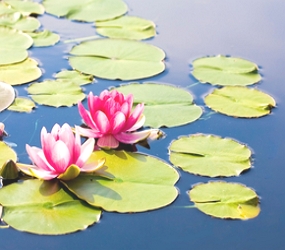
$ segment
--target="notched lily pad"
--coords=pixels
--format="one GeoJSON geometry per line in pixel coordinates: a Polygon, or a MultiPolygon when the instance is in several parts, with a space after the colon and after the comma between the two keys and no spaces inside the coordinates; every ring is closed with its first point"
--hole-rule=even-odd
{"type": "Polygon", "coordinates": [[[99,40],[84,42],[73,48],[70,53],[75,56],[70,57],[69,61],[73,69],[75,69],[86,74],[91,74],[101,78],[113,80],[117,79],[126,80],[131,80],[144,78],[156,75],[164,71],[165,67],[164,63],[165,53],[160,49],[152,45],[136,41],[119,39],[97,39],[99,40]]]}
{"type": "Polygon", "coordinates": [[[134,97],[134,104],[145,103],[144,114],[146,118],[145,126],[149,126],[157,128],[162,126],[173,127],[182,125],[190,123],[196,121],[202,114],[202,108],[193,104],[193,96],[187,91],[181,88],[176,87],[171,85],[151,83],[145,83],[141,84],[135,83],[131,83],[133,84],[123,85],[115,89],[126,95],[131,93],[134,97]]]}
{"type": "Polygon", "coordinates": [[[121,151],[96,151],[91,156],[88,163],[95,162],[102,158],[106,158],[106,166],[99,170],[93,175],[88,175],[82,174],[74,180],[64,182],[67,188],[80,198],[86,201],[91,205],[101,207],[105,210],[110,211],[115,211],[123,213],[130,212],[141,212],[160,208],[168,205],[176,199],[178,192],[174,185],[180,177],[174,168],[162,161],[154,157],[136,153],[132,153],[121,151]]]}
{"type": "Polygon", "coordinates": [[[72,82],[78,85],[84,85],[94,82],[93,75],[89,75],[83,74],[75,70],[63,70],[59,72],[54,76],[58,79],[63,81],[67,81],[72,82]]]}
{"type": "Polygon", "coordinates": [[[60,39],[60,37],[59,35],[48,30],[43,30],[45,31],[33,32],[28,33],[32,38],[34,42],[33,45],[35,47],[43,47],[52,46],[56,44],[60,39]]]}
{"type": "Polygon", "coordinates": [[[34,101],[40,104],[45,105],[56,107],[65,106],[71,106],[77,103],[85,98],[85,95],[82,90],[77,84],[70,82],[58,80],[47,80],[40,83],[35,83],[30,85],[27,90],[31,97],[34,101]]]}
{"type": "Polygon", "coordinates": [[[224,182],[218,181],[220,182],[212,182],[204,183],[196,185],[190,190],[189,195],[191,201],[195,203],[195,207],[204,213],[211,216],[224,219],[230,218],[231,219],[238,219],[245,220],[249,219],[254,218],[259,215],[260,211],[259,203],[259,199],[257,195],[254,190],[243,185],[238,183],[230,183],[224,182]]]}
{"type": "Polygon", "coordinates": [[[215,85],[224,85],[222,86],[231,85],[250,85],[258,82],[261,80],[261,76],[259,74],[257,65],[247,60],[239,58],[228,57],[220,56],[214,57],[207,57],[196,59],[193,63],[193,76],[198,79],[202,83],[209,83],[215,85]]]}
{"type": "Polygon", "coordinates": [[[23,97],[17,97],[11,105],[12,106],[9,106],[8,110],[20,112],[26,112],[28,113],[32,111],[32,109],[36,107],[35,103],[31,100],[27,98],[23,97]]]}
{"type": "Polygon", "coordinates": [[[256,89],[248,88],[240,86],[228,86],[220,89],[216,89],[210,94],[206,96],[204,100],[207,106],[216,111],[223,114],[230,116],[247,118],[251,118],[264,116],[269,114],[272,108],[276,106],[275,100],[269,95],[256,89]]]}
{"type": "Polygon", "coordinates": [[[222,176],[226,177],[233,176],[238,176],[241,172],[250,168],[251,164],[250,160],[251,152],[249,148],[242,144],[238,143],[238,142],[228,138],[222,138],[217,136],[211,135],[196,134],[194,135],[180,137],[178,140],[175,140],[171,143],[169,148],[170,152],[170,162],[174,165],[190,173],[204,176],[215,177],[222,176]]]}
{"type": "Polygon", "coordinates": [[[30,1],[12,0],[5,0],[4,3],[9,5],[9,9],[12,9],[13,12],[19,12],[24,15],[27,16],[33,14],[37,14],[39,15],[44,14],[44,8],[41,4],[34,2],[30,1]]]}

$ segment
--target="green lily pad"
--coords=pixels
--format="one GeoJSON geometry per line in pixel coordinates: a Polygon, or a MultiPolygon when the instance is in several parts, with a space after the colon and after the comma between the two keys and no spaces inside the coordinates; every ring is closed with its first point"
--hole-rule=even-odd
{"type": "Polygon", "coordinates": [[[37,234],[52,235],[57,235],[71,233],[79,230],[83,230],[94,223],[99,221],[101,213],[99,209],[92,207],[81,201],[73,198],[74,197],[63,190],[57,181],[44,181],[35,179],[33,180],[27,180],[20,183],[16,183],[6,186],[0,190],[0,203],[4,206],[2,218],[8,225],[18,230],[37,234]]]}
{"type": "Polygon", "coordinates": [[[27,49],[32,46],[33,42],[32,38],[28,35],[20,31],[6,27],[0,27],[0,40],[1,48],[20,49],[27,49]]]}
{"type": "Polygon", "coordinates": [[[259,200],[257,195],[255,191],[241,184],[237,183],[230,183],[224,182],[218,181],[220,182],[209,182],[205,184],[200,184],[196,185],[190,190],[189,195],[191,200],[199,210],[208,215],[220,218],[242,219],[243,220],[250,219],[256,217],[260,213],[259,200]]]}
{"type": "Polygon", "coordinates": [[[14,101],[15,97],[15,92],[13,88],[13,87],[8,84],[1,82],[0,83],[0,112],[4,110],[14,101]]]}
{"type": "Polygon", "coordinates": [[[171,127],[179,126],[190,123],[198,119],[202,114],[202,108],[193,104],[193,98],[191,94],[187,91],[181,88],[176,87],[171,85],[150,83],[145,83],[141,84],[135,83],[131,83],[133,84],[123,85],[115,89],[126,95],[131,93],[134,97],[134,104],[145,103],[144,114],[146,118],[145,126],[150,126],[156,128],[164,126],[171,127]]]}
{"type": "Polygon", "coordinates": [[[96,22],[95,24],[97,33],[103,36],[114,38],[132,39],[137,40],[147,39],[152,37],[156,35],[155,25],[152,21],[133,16],[123,16],[116,19],[112,20],[96,22]]]}
{"type": "Polygon", "coordinates": [[[66,187],[79,197],[94,206],[102,207],[104,210],[122,212],[141,212],[160,208],[168,205],[174,201],[178,194],[178,192],[174,185],[178,180],[179,176],[175,169],[158,159],[151,156],[144,155],[137,153],[132,153],[121,151],[96,151],[91,156],[88,162],[94,162],[105,157],[106,161],[106,166],[102,169],[96,171],[97,175],[81,175],[75,179],[65,182],[66,187]]]}
{"type": "Polygon", "coordinates": [[[207,57],[198,59],[193,62],[193,76],[198,79],[202,84],[207,82],[214,85],[224,85],[222,86],[231,85],[250,85],[259,82],[261,78],[257,71],[258,69],[257,65],[249,61],[239,58],[226,57],[222,56],[215,57],[207,57]]]}
{"type": "Polygon", "coordinates": [[[32,38],[34,42],[33,45],[35,47],[43,47],[52,46],[56,44],[60,39],[60,37],[59,35],[48,30],[43,30],[45,31],[33,32],[28,33],[32,38]]]}
{"type": "Polygon", "coordinates": [[[62,0],[44,0],[43,4],[47,12],[53,15],[60,17],[65,17],[72,20],[91,22],[102,20],[107,20],[115,18],[125,14],[127,11],[127,5],[123,1],[119,0],[80,0],[82,1],[74,0],[68,0],[70,1],[62,0]]]}
{"type": "Polygon", "coordinates": [[[253,89],[240,86],[228,86],[220,89],[216,89],[210,94],[206,96],[204,100],[207,106],[214,110],[218,112],[229,116],[249,118],[255,117],[259,117],[264,116],[270,113],[272,108],[276,106],[275,100],[269,95],[256,89],[253,89]]]}
{"type": "Polygon", "coordinates": [[[164,71],[165,67],[163,60],[165,57],[165,53],[160,49],[152,45],[130,40],[110,39],[97,39],[99,40],[84,42],[73,48],[70,53],[75,56],[68,58],[72,68],[84,73],[94,75],[98,77],[113,80],[117,79],[126,80],[131,80],[144,78],[156,75],[164,71]]]}
{"type": "Polygon", "coordinates": [[[75,70],[64,70],[62,71],[61,71],[55,75],[56,78],[63,81],[69,81],[74,83],[78,85],[83,85],[88,84],[93,82],[93,75],[89,75],[83,74],[75,70]]]}
{"type": "Polygon", "coordinates": [[[187,137],[185,136],[181,137],[177,140],[175,140],[171,143],[169,148],[170,152],[170,162],[174,165],[190,173],[204,176],[215,177],[222,176],[226,177],[233,176],[238,176],[243,171],[250,168],[251,164],[250,160],[251,152],[249,148],[231,139],[227,138],[224,139],[220,137],[211,135],[196,134],[187,137]]]}
{"type": "Polygon", "coordinates": [[[11,106],[9,106],[8,110],[20,112],[26,112],[28,113],[32,111],[32,109],[36,107],[35,103],[31,100],[27,98],[23,97],[16,97],[14,101],[11,106]]]}
{"type": "Polygon", "coordinates": [[[41,4],[34,2],[30,1],[14,0],[5,0],[4,3],[5,4],[10,6],[9,8],[13,10],[13,12],[19,12],[24,15],[27,16],[31,15],[32,14],[36,14],[40,15],[44,13],[44,8],[41,4]]]}
{"type": "Polygon", "coordinates": [[[71,82],[56,80],[47,80],[40,83],[35,83],[30,85],[27,90],[31,97],[34,101],[40,104],[45,105],[56,107],[65,106],[71,106],[77,103],[85,98],[85,94],[83,93],[81,88],[76,84],[71,82]]]}
{"type": "Polygon", "coordinates": [[[1,141],[0,142],[0,167],[1,169],[3,165],[9,160],[13,160],[15,163],[17,159],[17,155],[16,152],[5,143],[1,141]]]}
{"type": "Polygon", "coordinates": [[[39,78],[42,74],[41,70],[38,67],[38,63],[34,60],[30,58],[27,58],[27,59],[21,62],[12,64],[4,65],[0,65],[0,81],[2,81],[12,85],[18,85],[30,82],[39,78]]]}

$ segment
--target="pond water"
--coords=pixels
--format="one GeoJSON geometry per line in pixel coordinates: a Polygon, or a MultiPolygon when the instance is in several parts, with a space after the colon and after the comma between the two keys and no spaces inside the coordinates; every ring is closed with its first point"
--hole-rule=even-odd
{"type": "MultiPolygon", "coordinates": [[[[84,231],[62,236],[41,236],[19,232],[11,228],[1,230],[1,249],[120,249],[253,249],[282,249],[285,244],[284,232],[285,228],[285,183],[284,179],[285,171],[285,129],[285,90],[283,86],[285,77],[285,56],[284,52],[285,36],[284,30],[285,24],[284,14],[285,4],[283,0],[268,1],[264,0],[234,0],[230,1],[218,0],[182,0],[178,1],[146,0],[142,1],[126,0],[130,10],[129,14],[152,20],[157,24],[158,35],[154,38],[146,41],[163,49],[167,55],[166,64],[168,69],[158,76],[142,80],[168,83],[188,88],[195,97],[195,103],[204,107],[204,114],[201,119],[189,125],[173,128],[162,128],[167,136],[161,140],[152,142],[150,150],[138,146],[139,151],[153,155],[168,161],[168,144],[179,136],[197,133],[211,134],[233,138],[248,145],[253,151],[253,168],[240,176],[223,180],[242,183],[255,189],[261,199],[261,212],[258,217],[247,221],[216,219],[206,215],[195,209],[182,207],[191,204],[186,192],[196,183],[222,179],[195,176],[179,171],[181,177],[177,184],[180,194],[173,204],[165,208],[144,213],[122,214],[104,212],[100,222],[84,231]],[[211,111],[204,104],[203,97],[214,88],[208,84],[193,84],[197,81],[190,75],[190,64],[194,59],[204,56],[218,54],[229,55],[250,60],[259,65],[263,80],[254,87],[273,96],[277,102],[277,106],[270,115],[259,119],[238,119],[215,113],[207,116],[211,111]]],[[[25,149],[25,144],[39,145],[39,136],[42,126],[46,126],[48,130],[56,123],[62,124],[66,122],[72,125],[81,123],[76,107],[58,109],[39,105],[35,112],[28,114],[21,114],[5,111],[0,114],[0,121],[4,121],[9,136],[6,141],[17,144],[15,148],[20,162],[29,162],[25,149]]],[[[73,44],[65,44],[61,42],[54,47],[30,49],[30,55],[40,61],[44,73],[39,81],[50,78],[61,69],[70,69],[66,56],[73,44]]],[[[59,33],[63,40],[95,35],[95,30],[92,24],[78,23],[45,15],[39,18],[45,28],[59,33]]],[[[90,91],[98,93],[111,86],[117,86],[124,82],[98,79],[95,84],[84,86],[86,94],[90,91]]],[[[18,95],[26,95],[26,85],[16,87],[18,95]]]]}

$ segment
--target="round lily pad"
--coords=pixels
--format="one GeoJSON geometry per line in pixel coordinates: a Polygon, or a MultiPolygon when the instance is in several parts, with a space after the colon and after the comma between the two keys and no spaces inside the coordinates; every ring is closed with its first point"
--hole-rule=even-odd
{"type": "Polygon", "coordinates": [[[137,153],[132,153],[121,151],[97,151],[92,154],[88,162],[91,163],[103,158],[106,158],[106,166],[95,172],[98,175],[81,175],[75,179],[65,182],[66,186],[70,190],[80,198],[86,201],[91,205],[101,207],[105,210],[109,211],[126,212],[141,212],[160,208],[168,205],[174,201],[178,194],[178,192],[174,185],[178,180],[179,176],[175,169],[164,162],[154,157],[137,153]]]}
{"type": "Polygon", "coordinates": [[[78,85],[83,85],[88,84],[93,82],[93,75],[89,75],[83,74],[75,70],[63,70],[59,72],[54,76],[58,79],[64,81],[69,81],[77,84],[78,85]]]}
{"type": "Polygon", "coordinates": [[[4,110],[13,102],[15,97],[15,93],[14,89],[11,85],[1,82],[0,83],[0,112],[4,110]]]}
{"type": "Polygon", "coordinates": [[[248,88],[240,86],[228,86],[220,89],[216,89],[210,94],[206,96],[204,100],[207,106],[216,111],[223,114],[230,116],[248,118],[259,117],[264,116],[270,113],[272,108],[276,106],[275,100],[269,95],[256,89],[248,88]]]}
{"type": "Polygon", "coordinates": [[[144,112],[145,118],[146,116],[145,126],[149,126],[157,128],[162,126],[173,127],[187,124],[192,122],[198,119],[202,114],[202,108],[193,104],[193,97],[191,93],[181,88],[176,87],[171,85],[150,83],[145,83],[141,84],[135,83],[131,83],[133,84],[123,85],[115,89],[126,95],[129,94],[133,94],[135,104],[142,103],[145,105],[144,112]]]}
{"type": "Polygon", "coordinates": [[[24,15],[27,16],[31,14],[38,14],[40,15],[44,13],[44,8],[41,4],[34,2],[30,1],[12,0],[6,0],[2,2],[4,2],[10,6],[9,8],[13,10],[13,12],[19,12],[24,15]]]}
{"type": "Polygon", "coordinates": [[[47,12],[56,16],[63,17],[74,20],[90,22],[102,20],[107,20],[115,18],[125,14],[127,11],[127,5],[121,0],[80,0],[82,1],[74,0],[44,0],[43,4],[47,12]]]}
{"type": "Polygon", "coordinates": [[[44,47],[51,46],[55,44],[60,40],[60,36],[57,34],[47,30],[43,30],[45,31],[35,32],[28,33],[32,38],[34,42],[33,46],[36,47],[44,47]]]}
{"type": "Polygon", "coordinates": [[[5,143],[1,141],[0,142],[0,153],[1,151],[0,158],[0,168],[2,168],[2,167],[8,160],[12,160],[12,161],[16,162],[17,158],[17,156],[16,152],[5,143]]]}
{"type": "Polygon", "coordinates": [[[251,153],[250,149],[244,145],[239,143],[238,142],[228,138],[222,138],[217,136],[211,135],[196,134],[196,135],[185,136],[181,137],[177,140],[175,140],[171,143],[169,148],[170,152],[170,162],[174,165],[190,173],[205,176],[214,177],[223,176],[227,177],[232,176],[238,176],[243,171],[251,167],[250,157],[251,153]]]}
{"type": "Polygon", "coordinates": [[[23,97],[17,97],[12,104],[12,105],[9,106],[8,110],[20,112],[28,112],[28,113],[32,111],[32,109],[36,107],[34,102],[31,100],[27,98],[23,97]]]}
{"type": "Polygon", "coordinates": [[[92,207],[85,203],[76,199],[62,188],[57,181],[44,181],[35,179],[33,180],[27,180],[20,183],[16,183],[6,186],[0,190],[0,203],[4,206],[2,218],[8,225],[18,230],[37,234],[52,235],[57,235],[71,233],[79,230],[83,230],[94,223],[99,221],[101,213],[99,209],[92,207]]]}
{"type": "Polygon", "coordinates": [[[254,190],[243,185],[238,183],[230,183],[224,182],[218,181],[220,182],[211,182],[199,184],[194,186],[189,192],[190,200],[195,203],[195,207],[204,213],[214,217],[226,219],[226,218],[235,219],[239,219],[243,220],[250,219],[256,217],[260,213],[259,200],[257,195],[254,190]]]}
{"type": "Polygon", "coordinates": [[[116,19],[112,20],[96,22],[95,24],[97,33],[103,36],[114,38],[132,39],[137,40],[147,39],[152,37],[156,35],[155,25],[152,21],[137,17],[133,16],[123,16],[116,19]]]}
{"type": "Polygon", "coordinates": [[[25,31],[33,31],[40,27],[40,23],[37,19],[33,17],[29,17],[23,16],[18,12],[9,15],[1,16],[0,23],[1,26],[9,27],[18,30],[25,31]]]}
{"type": "Polygon", "coordinates": [[[165,67],[163,60],[165,57],[165,53],[160,49],[152,45],[130,40],[110,39],[97,39],[99,40],[84,42],[73,48],[70,53],[75,56],[69,58],[69,62],[73,68],[81,72],[94,75],[98,77],[113,80],[117,79],[126,80],[131,80],[144,78],[156,75],[164,71],[165,67]]]}
{"type": "Polygon", "coordinates": [[[250,85],[259,82],[261,79],[261,77],[257,71],[258,69],[257,65],[251,62],[244,59],[230,57],[219,56],[215,57],[207,57],[198,59],[193,62],[193,76],[198,79],[202,84],[207,82],[214,85],[224,85],[222,86],[231,85],[250,85]]]}

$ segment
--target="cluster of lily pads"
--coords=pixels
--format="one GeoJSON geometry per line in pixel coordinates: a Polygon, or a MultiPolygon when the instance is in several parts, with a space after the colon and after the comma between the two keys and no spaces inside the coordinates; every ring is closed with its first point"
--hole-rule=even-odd
{"type": "MultiPolygon", "coordinates": [[[[175,186],[179,178],[176,167],[192,174],[213,177],[237,176],[251,167],[251,151],[247,146],[232,139],[211,135],[197,134],[180,137],[169,145],[170,161],[173,166],[155,157],[127,150],[122,144],[133,144],[149,138],[157,138],[161,136],[159,128],[180,126],[199,120],[204,110],[193,103],[193,97],[189,91],[170,84],[146,82],[142,83],[134,82],[113,88],[100,94],[88,94],[88,110],[80,102],[86,98],[80,86],[93,82],[95,77],[113,80],[137,80],[157,75],[165,70],[164,58],[165,54],[163,50],[152,45],[137,41],[155,36],[155,24],[151,21],[136,17],[127,16],[127,6],[122,0],[69,0],[44,0],[42,4],[17,0],[0,1],[0,17],[18,20],[13,27],[0,24],[0,45],[4,44],[3,51],[8,59],[0,59],[0,108],[0,112],[6,109],[23,112],[30,112],[35,106],[33,102],[26,98],[15,98],[15,93],[12,86],[33,81],[42,76],[35,60],[28,57],[27,49],[31,46],[56,44],[57,38],[51,42],[43,38],[46,33],[38,32],[39,25],[35,25],[29,30],[19,30],[25,23],[36,22],[32,14],[40,15],[46,12],[53,15],[79,21],[94,22],[98,34],[107,37],[83,42],[73,47],[68,60],[73,70],[65,70],[55,74],[55,80],[47,80],[30,84],[27,89],[30,96],[36,103],[56,107],[78,105],[79,112],[85,122],[84,126],[71,128],[66,124],[62,126],[56,125],[49,134],[44,128],[41,134],[42,148],[27,146],[27,151],[33,163],[32,165],[17,162],[17,153],[4,142],[0,140],[0,164],[4,187],[0,191],[0,203],[3,207],[2,218],[3,222],[18,230],[39,234],[64,234],[81,230],[99,221],[102,211],[126,213],[131,212],[141,212],[160,208],[171,204],[179,194],[175,186]],[[79,136],[89,137],[82,146],[79,142],[79,136]],[[139,130],[143,125],[154,129],[139,130]],[[6,185],[6,180],[15,180],[12,184],[6,185]],[[42,34],[42,38],[37,38],[36,34],[42,34]],[[5,75],[4,71],[13,73],[5,75]]],[[[201,82],[224,86],[216,89],[204,99],[206,105],[215,111],[231,116],[251,118],[267,115],[276,104],[272,97],[256,89],[244,87],[262,80],[256,64],[240,58],[218,56],[197,59],[193,63],[193,76],[201,82]]],[[[256,217],[260,211],[258,196],[255,191],[241,184],[216,181],[195,185],[189,192],[189,197],[198,209],[209,215],[220,218],[247,219],[256,217]]],[[[4,127],[0,126],[0,136],[4,136],[4,127]]]]}

